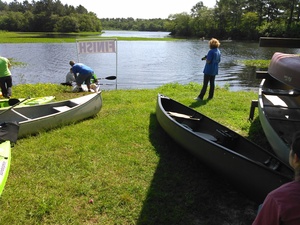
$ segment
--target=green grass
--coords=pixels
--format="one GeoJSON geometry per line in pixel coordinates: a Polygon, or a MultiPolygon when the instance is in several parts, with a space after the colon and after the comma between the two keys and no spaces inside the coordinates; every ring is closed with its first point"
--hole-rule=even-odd
{"type": "Polygon", "coordinates": [[[240,63],[246,66],[250,66],[259,68],[260,69],[266,69],[268,68],[271,61],[272,60],[239,60],[238,63],[240,63]]]}
{"type": "MultiPolygon", "coordinates": [[[[0,31],[0,43],[71,43],[76,42],[76,39],[89,38],[101,38],[100,33],[93,32],[71,33],[54,33],[32,32],[12,32],[0,31]]],[[[171,38],[152,38],[132,37],[104,37],[107,38],[117,38],[118,40],[135,41],[172,41],[177,40],[179,39],[171,38]]]]}
{"type": "MultiPolygon", "coordinates": [[[[236,190],[222,177],[205,166],[179,146],[165,133],[156,120],[155,111],[157,94],[161,93],[197,110],[229,127],[244,136],[268,148],[256,112],[253,123],[248,122],[251,99],[257,99],[257,92],[233,92],[217,87],[214,99],[208,102],[197,102],[192,99],[199,93],[201,86],[194,83],[185,85],[169,84],[155,89],[143,90],[121,90],[103,91],[103,107],[96,117],[19,140],[12,150],[12,163],[7,183],[0,200],[0,224],[106,224],[145,224],[149,225],[166,224],[232,224],[251,224],[255,216],[257,205],[236,190]],[[88,202],[93,199],[93,204],[88,202]]],[[[82,94],[71,93],[68,87],[50,84],[13,86],[13,97],[54,95],[58,100],[72,98],[82,94]]]]}

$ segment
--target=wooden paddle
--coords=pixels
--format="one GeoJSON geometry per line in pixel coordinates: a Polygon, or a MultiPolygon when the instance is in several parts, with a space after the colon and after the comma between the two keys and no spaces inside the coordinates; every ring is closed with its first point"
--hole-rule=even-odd
{"type": "Polygon", "coordinates": [[[31,98],[29,96],[23,100],[18,102],[7,109],[0,112],[0,115],[8,111],[9,111],[18,105],[31,98]]]}

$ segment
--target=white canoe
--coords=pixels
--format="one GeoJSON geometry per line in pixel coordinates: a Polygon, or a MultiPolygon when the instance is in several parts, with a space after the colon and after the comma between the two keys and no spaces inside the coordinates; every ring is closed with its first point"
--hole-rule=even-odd
{"type": "Polygon", "coordinates": [[[18,138],[22,137],[40,132],[64,125],[72,123],[91,117],[95,116],[100,110],[102,106],[102,99],[101,92],[97,92],[80,97],[63,101],[53,102],[41,105],[35,105],[26,107],[14,108],[0,112],[0,123],[11,121],[15,121],[19,123],[19,131],[18,138]]]}
{"type": "Polygon", "coordinates": [[[260,86],[259,91],[258,108],[260,121],[265,134],[272,148],[278,157],[282,160],[287,163],[289,162],[289,153],[293,135],[296,131],[300,130],[300,92],[296,90],[291,86],[285,84],[275,79],[275,78],[270,77],[267,79],[263,79],[260,86]]]}

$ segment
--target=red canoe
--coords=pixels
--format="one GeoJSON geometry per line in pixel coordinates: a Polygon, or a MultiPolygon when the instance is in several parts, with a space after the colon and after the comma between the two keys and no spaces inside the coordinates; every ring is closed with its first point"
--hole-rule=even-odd
{"type": "Polygon", "coordinates": [[[291,86],[296,89],[300,89],[300,57],[299,55],[276,52],[273,56],[271,60],[271,62],[268,69],[268,72],[272,77],[285,84],[291,86]]]}

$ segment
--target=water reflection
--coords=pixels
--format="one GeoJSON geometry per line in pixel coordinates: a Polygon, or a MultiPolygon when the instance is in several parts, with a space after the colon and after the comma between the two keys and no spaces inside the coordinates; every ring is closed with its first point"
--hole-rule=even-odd
{"type": "MultiPolygon", "coordinates": [[[[197,82],[202,83],[204,62],[200,60],[208,52],[208,41],[190,40],[183,40],[181,41],[118,41],[118,50],[117,54],[89,54],[77,56],[76,43],[46,44],[0,44],[0,51],[1,55],[22,62],[26,63],[26,66],[12,68],[13,78],[14,84],[27,83],[57,83],[64,82],[65,76],[69,69],[68,61],[73,60],[83,62],[90,66],[95,70],[98,77],[104,77],[118,74],[117,84],[119,89],[154,88],[170,82],[177,82],[183,84],[191,82],[197,82]]],[[[222,61],[220,65],[220,73],[215,80],[219,86],[229,85],[231,90],[257,90],[260,81],[255,78],[255,74],[256,68],[242,66],[237,60],[252,59],[270,59],[275,52],[295,53],[299,53],[299,49],[267,48],[260,48],[256,42],[221,42],[222,61]]],[[[165,32],[146,32],[141,35],[162,37],[169,34],[165,32]]],[[[119,34],[127,35],[131,36],[141,34],[140,32],[120,32],[119,34]]],[[[102,88],[114,87],[114,85],[108,85],[102,88]]]]}

